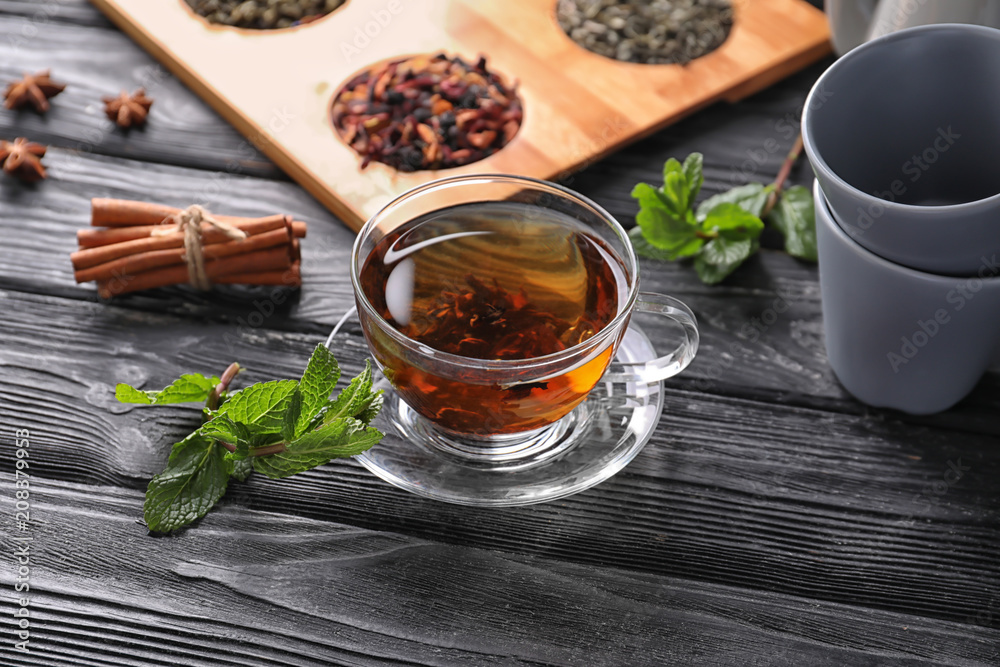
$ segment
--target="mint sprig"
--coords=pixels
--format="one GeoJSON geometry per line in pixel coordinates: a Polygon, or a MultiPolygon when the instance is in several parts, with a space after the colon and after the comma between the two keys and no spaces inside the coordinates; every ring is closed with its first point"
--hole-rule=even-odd
{"type": "Polygon", "coordinates": [[[215,386],[220,382],[220,378],[216,377],[208,378],[199,374],[185,374],[161,391],[141,391],[125,384],[119,384],[116,388],[116,397],[120,402],[153,405],[206,401],[215,386]]]}
{"type": "Polygon", "coordinates": [[[382,391],[372,391],[373,379],[371,364],[332,400],[331,395],[340,377],[340,366],[326,347],[318,345],[300,379],[257,383],[230,394],[229,385],[241,369],[234,362],[220,378],[194,374],[185,375],[160,392],[142,391],[121,383],[116,388],[116,396],[120,402],[149,405],[205,401],[204,422],[197,430],[173,446],[166,469],[149,482],[144,505],[144,520],[152,532],[167,532],[178,529],[205,515],[223,497],[231,477],[244,482],[253,470],[278,480],[316,467],[333,459],[358,455],[378,443],[384,435],[369,425],[378,413],[383,401],[382,391]]]}
{"type": "Polygon", "coordinates": [[[703,155],[694,152],[681,163],[672,157],[664,164],[664,184],[657,187],[644,183],[637,184],[631,193],[641,207],[636,216],[637,226],[629,233],[637,253],[646,257],[668,261],[691,259],[699,278],[707,284],[715,284],[723,280],[759,249],[759,238],[767,222],[784,234],[786,252],[802,259],[816,261],[816,244],[813,199],[808,189],[798,185],[783,192],[783,186],[802,148],[800,139],[788,156],[775,182],[769,185],[751,183],[711,196],[695,208],[694,204],[703,184],[703,155]]]}

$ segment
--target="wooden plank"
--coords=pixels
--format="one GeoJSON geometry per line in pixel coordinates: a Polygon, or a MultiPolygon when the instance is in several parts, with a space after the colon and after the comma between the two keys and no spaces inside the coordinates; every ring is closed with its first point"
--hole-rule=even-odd
{"type": "MultiPolygon", "coordinates": [[[[217,212],[255,216],[285,211],[311,223],[309,236],[303,243],[304,288],[278,307],[257,306],[270,290],[220,287],[206,296],[181,287],[122,297],[114,303],[130,309],[163,311],[229,323],[230,333],[247,327],[251,319],[266,328],[318,333],[329,329],[353,304],[348,265],[353,236],[294,184],[237,176],[226,177],[222,188],[202,171],[137,163],[55,150],[46,158],[52,178],[36,187],[25,187],[9,180],[0,180],[0,194],[6,199],[0,213],[4,244],[0,245],[0,287],[91,300],[97,297],[93,285],[75,285],[68,256],[75,248],[75,231],[88,225],[89,199],[95,195],[152,200],[179,206],[201,201],[217,212]]],[[[654,262],[643,263],[643,288],[678,296],[693,308],[702,325],[702,351],[690,369],[672,383],[695,390],[748,396],[860,413],[867,410],[848,397],[838,385],[826,361],[815,267],[779,253],[764,251],[723,286],[704,287],[688,265],[654,262]]],[[[1000,381],[996,373],[988,375],[981,390],[953,411],[932,418],[907,420],[993,434],[1000,433],[995,415],[1000,406],[1000,394],[992,390],[1000,381]]],[[[633,202],[608,198],[626,190],[623,177],[607,174],[614,186],[596,188],[588,171],[572,183],[586,192],[595,190],[599,201],[613,206],[613,213],[624,218],[635,211],[633,202]]],[[[724,181],[725,167],[712,166],[714,185],[724,181]]],[[[652,168],[633,169],[640,178],[652,177],[652,168]]]]}
{"type": "MultiPolygon", "coordinates": [[[[32,479],[32,653],[27,659],[11,652],[5,636],[3,662],[12,665],[222,665],[261,666],[375,665],[636,666],[677,664],[746,665],[753,655],[770,665],[857,666],[995,665],[1000,631],[983,627],[830,603],[816,598],[772,594],[678,578],[437,543],[392,532],[364,530],[333,522],[246,509],[229,502],[194,529],[169,539],[150,539],[132,519],[142,497],[134,491],[32,479]]],[[[0,632],[10,636],[14,622],[4,613],[0,632]]],[[[0,543],[8,554],[15,546],[5,531],[0,543]]],[[[0,506],[11,512],[13,499],[4,492],[0,506]]],[[[12,487],[12,474],[1,474],[3,488],[12,487]]]]}
{"type": "MultiPolygon", "coordinates": [[[[1000,591],[1000,525],[993,499],[1000,494],[1000,456],[995,437],[906,424],[880,415],[858,416],[716,396],[674,388],[667,391],[664,415],[650,445],[622,473],[594,489],[559,502],[508,510],[471,509],[424,500],[387,486],[352,461],[341,461],[281,483],[261,478],[232,488],[227,500],[235,505],[398,532],[426,539],[761,589],[962,622],[988,608],[1000,591]]],[[[119,380],[154,389],[184,372],[217,372],[235,359],[248,368],[246,382],[296,376],[321,336],[257,329],[237,334],[223,324],[202,323],[195,327],[179,317],[7,292],[2,298],[0,367],[7,381],[0,389],[0,434],[26,428],[32,433],[33,475],[140,489],[163,466],[170,444],[194,428],[199,418],[195,406],[140,408],[116,403],[112,385],[119,380]]],[[[358,372],[368,351],[356,332],[341,339],[335,352],[348,373],[358,372]]],[[[0,460],[12,461],[10,437],[3,437],[0,460]]]]}
{"type": "MultiPolygon", "coordinates": [[[[50,22],[61,22],[84,26],[110,27],[111,23],[86,0],[0,0],[0,15],[19,17],[25,19],[24,25],[30,23],[36,26],[50,22]]],[[[28,27],[26,37],[30,36],[31,31],[28,27]]]]}
{"type": "MultiPolygon", "coordinates": [[[[43,117],[32,110],[17,112],[0,109],[0,137],[26,136],[36,141],[84,153],[94,152],[146,161],[185,165],[219,172],[219,178],[246,173],[280,179],[287,178],[259,151],[127,37],[111,27],[83,27],[46,19],[17,18],[3,14],[4,7],[0,4],[0,89],[26,72],[52,69],[54,78],[68,85],[66,91],[53,101],[51,110],[43,117]],[[101,97],[144,86],[155,102],[147,127],[127,132],[120,130],[104,115],[101,97]]],[[[69,9],[53,0],[42,5],[45,11],[69,9]]]]}
{"type": "Polygon", "coordinates": [[[574,45],[536,0],[410,0],[375,23],[370,7],[349,3],[322,20],[284,31],[242,31],[206,24],[181,3],[150,3],[145,0],[93,0],[95,5],[244,134],[263,137],[262,150],[354,230],[397,195],[440,176],[479,173],[516,173],[539,178],[553,178],[730,94],[741,95],[822,57],[829,49],[829,29],[824,15],[802,0],[757,0],[735,4],[734,28],[726,41],[715,51],[686,65],[644,66],[603,58],[574,45]],[[359,156],[336,136],[329,122],[329,108],[342,83],[364,66],[416,53],[443,51],[471,57],[486,52],[495,70],[518,81],[526,118],[516,138],[504,149],[476,163],[442,171],[402,173],[377,162],[361,172],[359,156]],[[358,30],[372,23],[377,31],[356,59],[338,54],[316,57],[352,43],[358,30]],[[610,136],[605,129],[610,122],[617,128],[610,136]]]}

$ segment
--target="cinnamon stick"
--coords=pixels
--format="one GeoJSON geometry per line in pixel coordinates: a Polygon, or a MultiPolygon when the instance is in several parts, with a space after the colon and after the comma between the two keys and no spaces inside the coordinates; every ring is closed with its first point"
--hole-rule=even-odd
{"type": "MultiPolygon", "coordinates": [[[[71,254],[71,260],[75,270],[87,269],[119,258],[151,251],[184,247],[184,233],[177,232],[169,235],[145,237],[101,246],[86,248],[71,254]]],[[[251,237],[283,228],[292,229],[283,216],[272,216],[270,217],[248,222],[239,228],[251,237]]],[[[202,240],[204,246],[233,241],[224,232],[213,227],[203,225],[202,240]]]]}
{"type": "Polygon", "coordinates": [[[177,208],[152,203],[128,200],[104,198],[95,198],[91,200],[92,214],[92,225],[109,227],[160,224],[179,210],[177,208]]]}
{"type": "MultiPolygon", "coordinates": [[[[95,198],[91,200],[92,210],[91,225],[97,227],[113,227],[117,228],[155,225],[162,224],[171,216],[178,213],[181,209],[164,205],[139,201],[105,198],[95,198]]],[[[212,217],[232,225],[236,221],[246,220],[246,217],[217,215],[212,217]]],[[[305,223],[299,223],[301,227],[301,236],[305,237],[305,223]]]]}
{"type": "MultiPolygon", "coordinates": [[[[293,263],[289,246],[283,245],[273,248],[216,259],[205,263],[206,272],[210,280],[217,281],[226,276],[245,274],[256,276],[266,272],[287,270],[293,263]]],[[[142,273],[117,275],[105,280],[97,281],[100,298],[107,298],[131,292],[178,284],[185,284],[189,282],[187,265],[176,265],[166,267],[156,268],[142,273]]]]}
{"type": "Polygon", "coordinates": [[[232,274],[220,277],[214,281],[220,284],[240,284],[269,285],[291,287],[298,287],[302,285],[300,263],[296,260],[286,271],[273,271],[239,274],[232,274]]]}
{"type": "MultiPolygon", "coordinates": [[[[137,274],[166,266],[185,264],[185,248],[178,247],[131,254],[94,266],[75,271],[75,279],[77,283],[109,280],[115,276],[137,274]]],[[[202,254],[206,261],[242,254],[283,245],[288,246],[290,257],[294,258],[290,237],[291,233],[289,228],[280,228],[237,241],[231,240],[225,243],[217,243],[203,246],[202,254]]]]}
{"type": "MultiPolygon", "coordinates": [[[[77,233],[79,247],[86,249],[127,242],[149,237],[154,229],[163,229],[160,225],[137,226],[107,229],[81,229],[77,233]]],[[[250,234],[259,232],[256,225],[260,224],[259,231],[267,231],[282,225],[287,216],[276,215],[258,219],[235,218],[217,215],[217,219],[250,234]]],[[[305,237],[307,229],[306,223],[297,221],[291,221],[293,235],[297,238],[305,237]]],[[[208,235],[208,228],[203,227],[204,233],[208,235]]],[[[181,234],[177,238],[184,238],[181,234]]]]}

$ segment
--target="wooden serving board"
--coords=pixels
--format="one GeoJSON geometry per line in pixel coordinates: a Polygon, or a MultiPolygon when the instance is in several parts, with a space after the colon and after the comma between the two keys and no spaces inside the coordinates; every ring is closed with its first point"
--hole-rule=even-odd
{"type": "Polygon", "coordinates": [[[290,175],[355,230],[396,195],[435,178],[472,173],[510,173],[549,179],[561,177],[714,101],[739,99],[767,86],[829,53],[829,29],[823,13],[801,0],[734,0],[736,15],[731,35],[719,49],[685,66],[624,64],[586,51],[568,38],[555,21],[554,0],[352,0],[335,12],[312,24],[279,31],[251,31],[207,24],[180,0],[91,0],[118,25],[186,83],[290,175]],[[463,167],[405,174],[375,162],[362,172],[358,155],[338,138],[329,118],[330,105],[342,85],[358,71],[389,58],[441,50],[471,59],[486,54],[492,70],[518,82],[526,114],[520,132],[508,146],[488,158],[463,167]]]}

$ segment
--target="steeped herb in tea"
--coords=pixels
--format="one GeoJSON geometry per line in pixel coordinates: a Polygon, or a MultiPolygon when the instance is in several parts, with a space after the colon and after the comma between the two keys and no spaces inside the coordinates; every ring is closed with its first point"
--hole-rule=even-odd
{"type": "Polygon", "coordinates": [[[576,42],[585,48],[601,55],[623,61],[651,64],[685,64],[718,48],[728,37],[733,21],[733,12],[730,0],[557,0],[557,19],[564,31],[576,42]]]}
{"type": "MultiPolygon", "coordinates": [[[[584,342],[605,328],[626,304],[628,285],[621,262],[599,241],[586,233],[570,218],[522,204],[497,202],[452,207],[403,225],[379,241],[360,271],[361,290],[377,312],[390,324],[411,339],[443,352],[481,360],[523,360],[556,353],[584,342]]],[[[486,428],[490,433],[515,432],[547,425],[579,403],[604,371],[613,352],[610,347],[560,376],[499,391],[493,386],[456,381],[407,364],[391,347],[372,339],[373,349],[393,382],[409,404],[442,426],[466,433],[484,427],[484,414],[493,418],[486,428]]]]}
{"type": "Polygon", "coordinates": [[[458,206],[403,226],[381,240],[363,268],[362,287],[366,296],[384,318],[409,337],[444,352],[480,359],[527,359],[557,352],[582,342],[602,329],[617,315],[621,269],[598,242],[551,214],[540,219],[536,210],[507,202],[458,206]]]}

